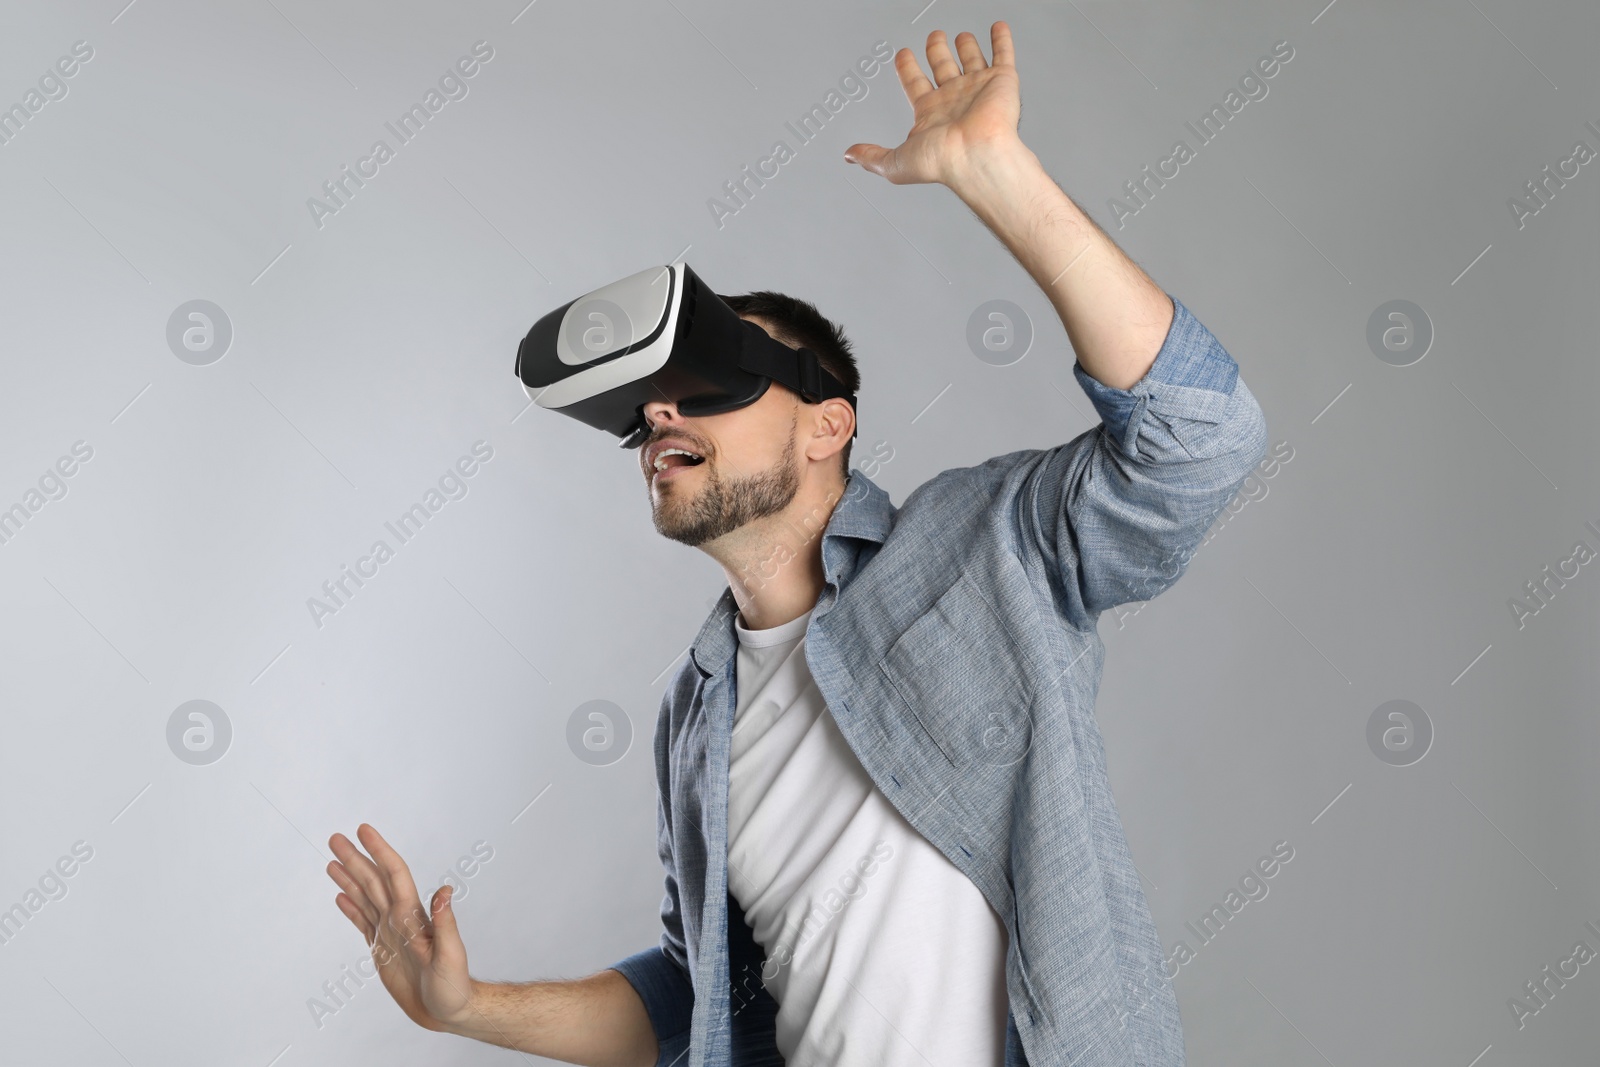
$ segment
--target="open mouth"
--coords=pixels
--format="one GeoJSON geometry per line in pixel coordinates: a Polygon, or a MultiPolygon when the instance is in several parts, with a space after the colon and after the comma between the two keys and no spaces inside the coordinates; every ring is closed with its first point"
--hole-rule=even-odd
{"type": "Polygon", "coordinates": [[[700,465],[705,459],[701,456],[683,449],[673,447],[664,449],[654,457],[654,478],[669,478],[684,469],[700,465]]]}

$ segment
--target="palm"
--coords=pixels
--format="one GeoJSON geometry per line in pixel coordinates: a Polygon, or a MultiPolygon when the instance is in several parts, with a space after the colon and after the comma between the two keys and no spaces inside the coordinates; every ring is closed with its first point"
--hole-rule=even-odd
{"type": "Polygon", "coordinates": [[[471,1013],[471,982],[464,948],[451,907],[441,906],[453,897],[453,889],[443,886],[433,894],[428,912],[424,912],[409,870],[397,852],[371,827],[363,823],[357,833],[372,855],[370,859],[342,834],[333,835],[329,843],[337,858],[326,870],[343,891],[334,898],[339,908],[361,932],[369,945],[383,985],[412,1021],[431,1029],[471,1013]]]}
{"type": "Polygon", "coordinates": [[[901,49],[895,56],[896,69],[913,111],[913,124],[903,143],[892,150],[874,144],[857,144],[848,149],[845,157],[897,184],[935,182],[948,183],[962,167],[986,151],[1016,142],[1020,111],[1020,91],[1008,25],[997,21],[991,29],[994,64],[986,63],[975,36],[964,32],[956,38],[960,67],[945,42],[943,31],[934,31],[928,38],[927,53],[937,88],[925,77],[909,49],[901,49]]]}
{"type": "Polygon", "coordinates": [[[388,936],[381,936],[373,951],[382,982],[396,1001],[415,1021],[425,1024],[427,1016],[437,1020],[451,1019],[460,1015],[467,1007],[470,982],[463,967],[451,967],[446,964],[446,954],[440,952],[433,925],[419,926],[422,910],[418,901],[408,923],[402,922],[399,931],[390,931],[388,936]],[[408,938],[405,934],[407,929],[414,931],[408,938]]]}

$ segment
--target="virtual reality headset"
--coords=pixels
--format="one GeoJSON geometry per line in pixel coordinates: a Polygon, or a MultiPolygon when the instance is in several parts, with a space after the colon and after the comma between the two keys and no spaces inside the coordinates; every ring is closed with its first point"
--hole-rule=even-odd
{"type": "Polygon", "coordinates": [[[793,349],[770,337],[758,324],[740,318],[683,260],[651,268],[603,286],[543,315],[519,344],[515,373],[535,403],[622,438],[621,448],[638,448],[651,434],[642,406],[649,401],[672,401],[683,416],[696,417],[735,410],[757,401],[775,380],[795,392],[808,404],[837,396],[856,406],[856,396],[822,366],[812,349],[793,349]]]}

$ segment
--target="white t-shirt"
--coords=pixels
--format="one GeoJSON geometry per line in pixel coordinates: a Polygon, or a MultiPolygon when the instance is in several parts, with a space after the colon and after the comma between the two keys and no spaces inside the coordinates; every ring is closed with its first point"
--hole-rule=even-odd
{"type": "Polygon", "coordinates": [[[767,958],[762,981],[777,1002],[776,1043],[789,1067],[1002,1067],[1008,1004],[1005,981],[1006,928],[972,881],[914,829],[875,786],[833,721],[803,655],[808,613],[778,627],[750,631],[736,615],[738,700],[733,725],[728,810],[729,886],[767,958]]]}

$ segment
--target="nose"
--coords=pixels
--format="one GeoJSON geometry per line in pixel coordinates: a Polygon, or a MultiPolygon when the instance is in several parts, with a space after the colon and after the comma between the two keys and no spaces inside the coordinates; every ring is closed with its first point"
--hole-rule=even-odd
{"type": "Polygon", "coordinates": [[[652,432],[662,426],[679,427],[685,425],[685,419],[677,409],[676,403],[672,401],[649,401],[643,405],[642,412],[652,432]]]}

